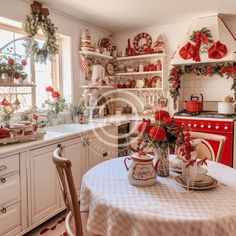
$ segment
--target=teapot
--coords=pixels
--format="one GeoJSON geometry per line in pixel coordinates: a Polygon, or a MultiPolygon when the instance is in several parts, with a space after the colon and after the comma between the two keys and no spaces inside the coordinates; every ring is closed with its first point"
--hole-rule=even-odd
{"type": "Polygon", "coordinates": [[[128,173],[128,179],[130,183],[130,184],[138,186],[151,186],[156,184],[157,168],[157,161],[154,166],[153,161],[153,156],[148,154],[140,153],[135,153],[131,156],[129,156],[124,159],[124,164],[128,173]],[[127,161],[128,160],[132,161],[130,166],[128,168],[127,161]]]}

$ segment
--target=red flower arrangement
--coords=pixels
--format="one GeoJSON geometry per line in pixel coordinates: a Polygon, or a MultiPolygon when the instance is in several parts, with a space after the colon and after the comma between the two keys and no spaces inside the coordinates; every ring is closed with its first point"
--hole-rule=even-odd
{"type": "Polygon", "coordinates": [[[140,138],[138,141],[137,146],[138,144],[140,150],[144,150],[151,147],[154,149],[158,149],[159,148],[163,149],[167,149],[168,147],[173,150],[176,143],[177,144],[182,144],[182,142],[179,143],[180,139],[178,138],[182,136],[182,129],[181,125],[174,120],[167,111],[161,110],[155,112],[154,116],[156,121],[152,123],[150,120],[146,120],[144,119],[142,123],[138,126],[138,131],[140,134],[140,138]]]}
{"type": "Polygon", "coordinates": [[[55,90],[50,86],[48,87],[46,87],[46,92],[50,94],[52,99],[48,98],[43,105],[43,107],[46,107],[47,104],[48,110],[49,115],[57,116],[59,112],[64,111],[65,105],[65,99],[61,97],[61,96],[60,92],[55,90]]]}

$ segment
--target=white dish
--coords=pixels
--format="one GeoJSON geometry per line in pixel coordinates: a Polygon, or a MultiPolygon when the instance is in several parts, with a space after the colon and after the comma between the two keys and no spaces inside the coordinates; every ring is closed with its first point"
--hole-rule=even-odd
{"type": "Polygon", "coordinates": [[[194,184],[196,185],[192,186],[187,186],[187,185],[184,181],[182,176],[180,175],[181,176],[176,176],[175,179],[176,182],[179,186],[193,190],[205,190],[213,188],[217,186],[218,182],[217,180],[212,177],[208,175],[205,175],[205,178],[203,180],[199,181],[195,181],[194,184]]]}
{"type": "Polygon", "coordinates": [[[182,160],[177,157],[177,155],[171,154],[170,156],[169,154],[170,171],[173,171],[178,173],[182,173],[182,160]]]}

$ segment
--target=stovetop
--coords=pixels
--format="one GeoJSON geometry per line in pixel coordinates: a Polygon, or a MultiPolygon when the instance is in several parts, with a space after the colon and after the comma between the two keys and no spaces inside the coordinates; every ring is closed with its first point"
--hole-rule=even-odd
{"type": "Polygon", "coordinates": [[[212,118],[216,119],[218,118],[223,119],[221,118],[226,119],[231,119],[231,120],[236,118],[236,114],[220,114],[216,111],[210,111],[194,112],[187,112],[186,110],[182,110],[182,111],[177,112],[174,114],[175,116],[190,117],[197,117],[201,118],[199,117],[206,118],[212,118]]]}

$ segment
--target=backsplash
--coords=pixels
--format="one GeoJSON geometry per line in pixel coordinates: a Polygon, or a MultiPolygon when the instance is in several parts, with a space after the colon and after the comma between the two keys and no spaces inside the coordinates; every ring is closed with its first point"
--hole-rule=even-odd
{"type": "Polygon", "coordinates": [[[232,96],[233,96],[233,91],[231,90],[232,84],[233,83],[232,78],[227,79],[225,78],[221,78],[220,76],[206,77],[208,76],[187,75],[182,77],[182,81],[181,86],[182,86],[180,94],[180,104],[179,110],[183,109],[185,107],[184,102],[184,101],[189,100],[192,94],[199,96],[201,92],[202,93],[204,98],[204,110],[217,110],[217,102],[220,101],[224,101],[224,97],[228,95],[228,94],[232,96]]]}

